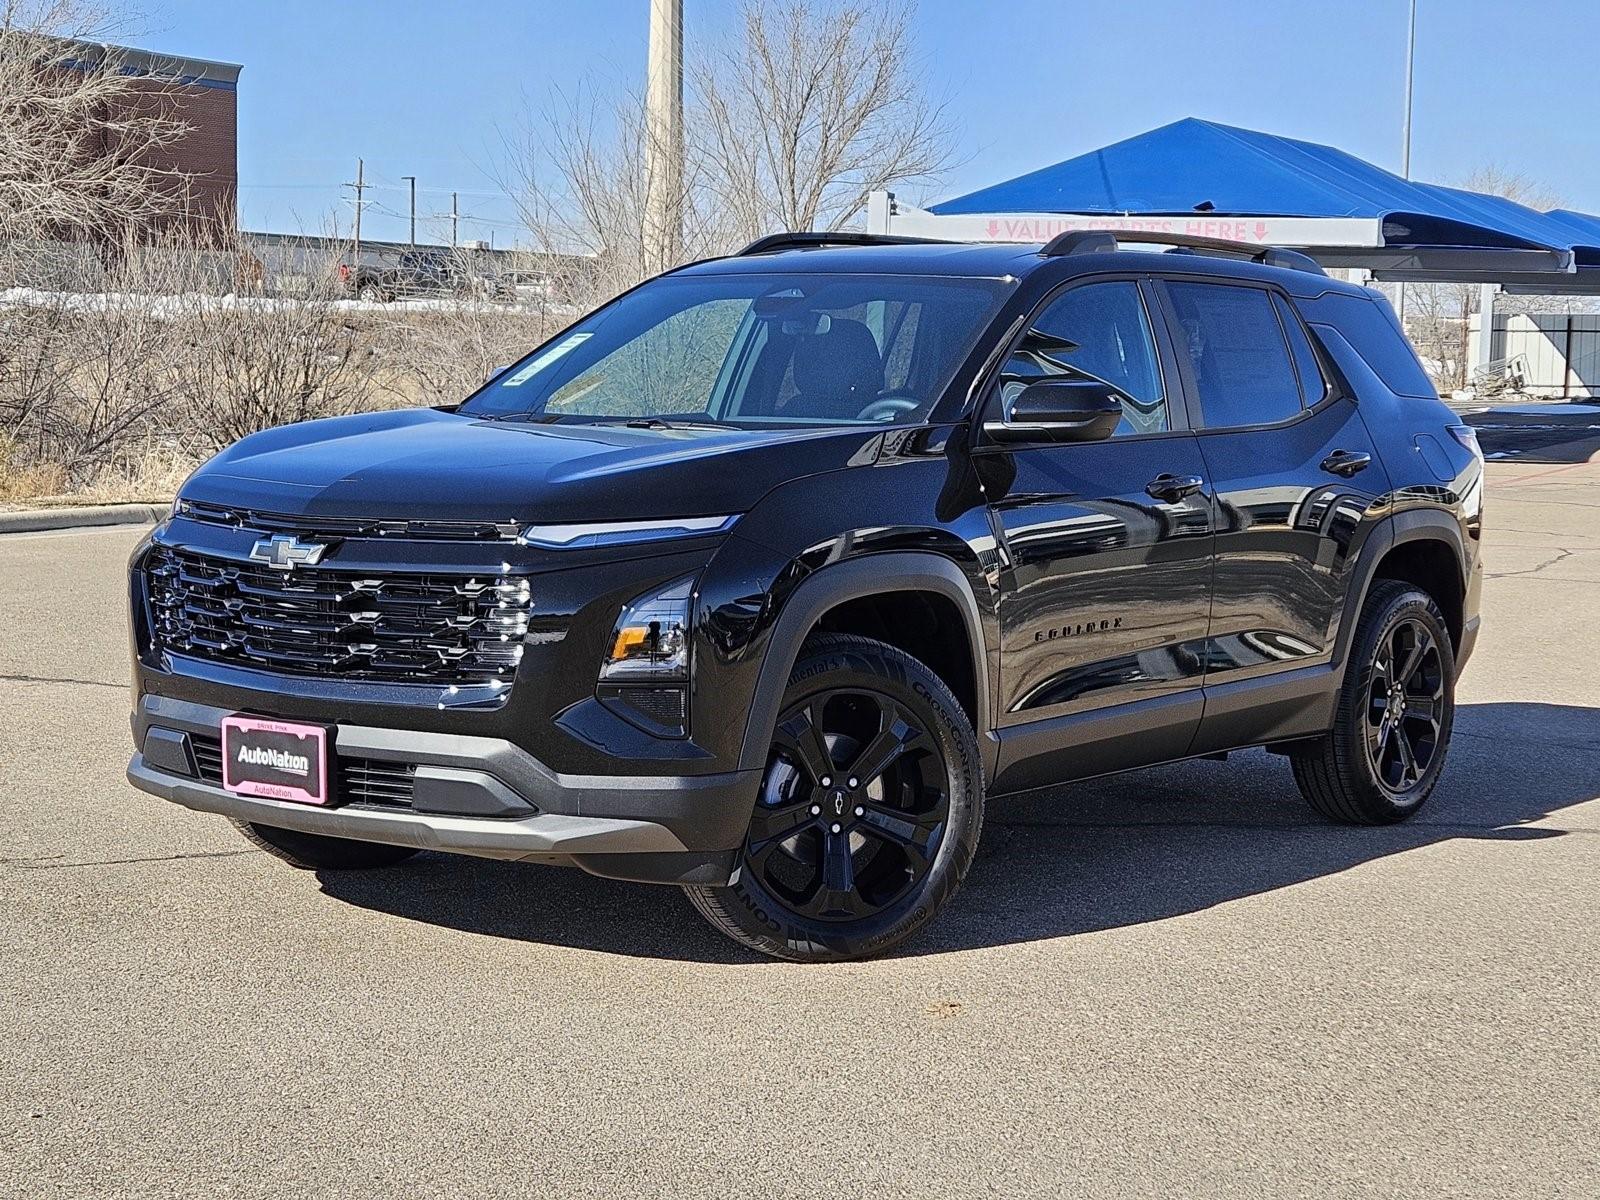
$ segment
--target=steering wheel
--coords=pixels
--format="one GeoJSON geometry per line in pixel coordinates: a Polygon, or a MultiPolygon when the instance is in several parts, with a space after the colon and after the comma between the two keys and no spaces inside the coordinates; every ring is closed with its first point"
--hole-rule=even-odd
{"type": "Polygon", "coordinates": [[[905,389],[892,389],[861,409],[856,419],[863,421],[889,421],[902,414],[917,411],[922,405],[922,400],[905,389]]]}

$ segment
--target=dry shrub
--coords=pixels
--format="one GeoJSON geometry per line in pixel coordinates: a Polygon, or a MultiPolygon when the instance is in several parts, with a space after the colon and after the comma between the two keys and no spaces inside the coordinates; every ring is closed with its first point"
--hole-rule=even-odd
{"type": "Polygon", "coordinates": [[[130,463],[150,464],[149,446],[159,447],[168,458],[192,462],[251,432],[285,422],[355,410],[367,402],[373,390],[361,323],[341,305],[332,264],[294,295],[267,295],[260,271],[240,270],[241,251],[174,232],[150,244],[124,243],[100,276],[68,291],[13,286],[0,292],[0,429],[11,492],[23,471],[59,470],[70,489],[88,488],[100,477],[128,477],[130,463]]]}
{"type": "Polygon", "coordinates": [[[459,402],[496,369],[513,362],[577,314],[534,287],[531,295],[511,295],[509,281],[462,263],[457,295],[386,306],[349,300],[338,275],[339,250],[302,245],[282,250],[293,271],[235,244],[172,232],[148,244],[126,241],[106,261],[33,245],[0,255],[0,498],[62,493],[160,499],[200,460],[247,434],[286,423],[374,408],[459,402]]]}

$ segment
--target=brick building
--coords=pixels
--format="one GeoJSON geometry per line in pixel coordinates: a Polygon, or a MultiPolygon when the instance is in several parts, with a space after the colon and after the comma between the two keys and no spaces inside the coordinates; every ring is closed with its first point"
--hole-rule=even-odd
{"type": "Polygon", "coordinates": [[[197,232],[233,232],[237,226],[237,84],[240,65],[174,56],[134,48],[86,44],[77,59],[87,68],[110,60],[138,82],[129,101],[136,112],[154,112],[180,121],[189,128],[182,138],[162,150],[151,166],[180,173],[188,180],[177,219],[197,232]]]}

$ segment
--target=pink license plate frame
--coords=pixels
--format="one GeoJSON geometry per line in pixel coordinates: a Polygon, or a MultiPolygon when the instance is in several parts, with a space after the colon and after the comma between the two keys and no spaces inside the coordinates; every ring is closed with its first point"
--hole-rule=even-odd
{"type": "Polygon", "coordinates": [[[235,715],[224,717],[221,726],[223,789],[236,794],[326,807],[332,804],[329,781],[328,727],[235,715]],[[316,790],[294,783],[236,777],[237,738],[269,733],[291,751],[303,748],[310,753],[305,784],[316,783],[316,790]]]}

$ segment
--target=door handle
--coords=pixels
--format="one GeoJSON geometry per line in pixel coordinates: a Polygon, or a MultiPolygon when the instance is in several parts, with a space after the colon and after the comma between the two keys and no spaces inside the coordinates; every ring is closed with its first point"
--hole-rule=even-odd
{"type": "Polygon", "coordinates": [[[1321,470],[1347,478],[1351,477],[1368,467],[1372,461],[1371,454],[1364,452],[1354,452],[1336,449],[1331,455],[1321,462],[1321,470]]]}
{"type": "Polygon", "coordinates": [[[1165,472],[1146,484],[1145,490],[1152,498],[1168,503],[1174,503],[1201,490],[1204,485],[1203,479],[1197,476],[1176,476],[1165,472]]]}

